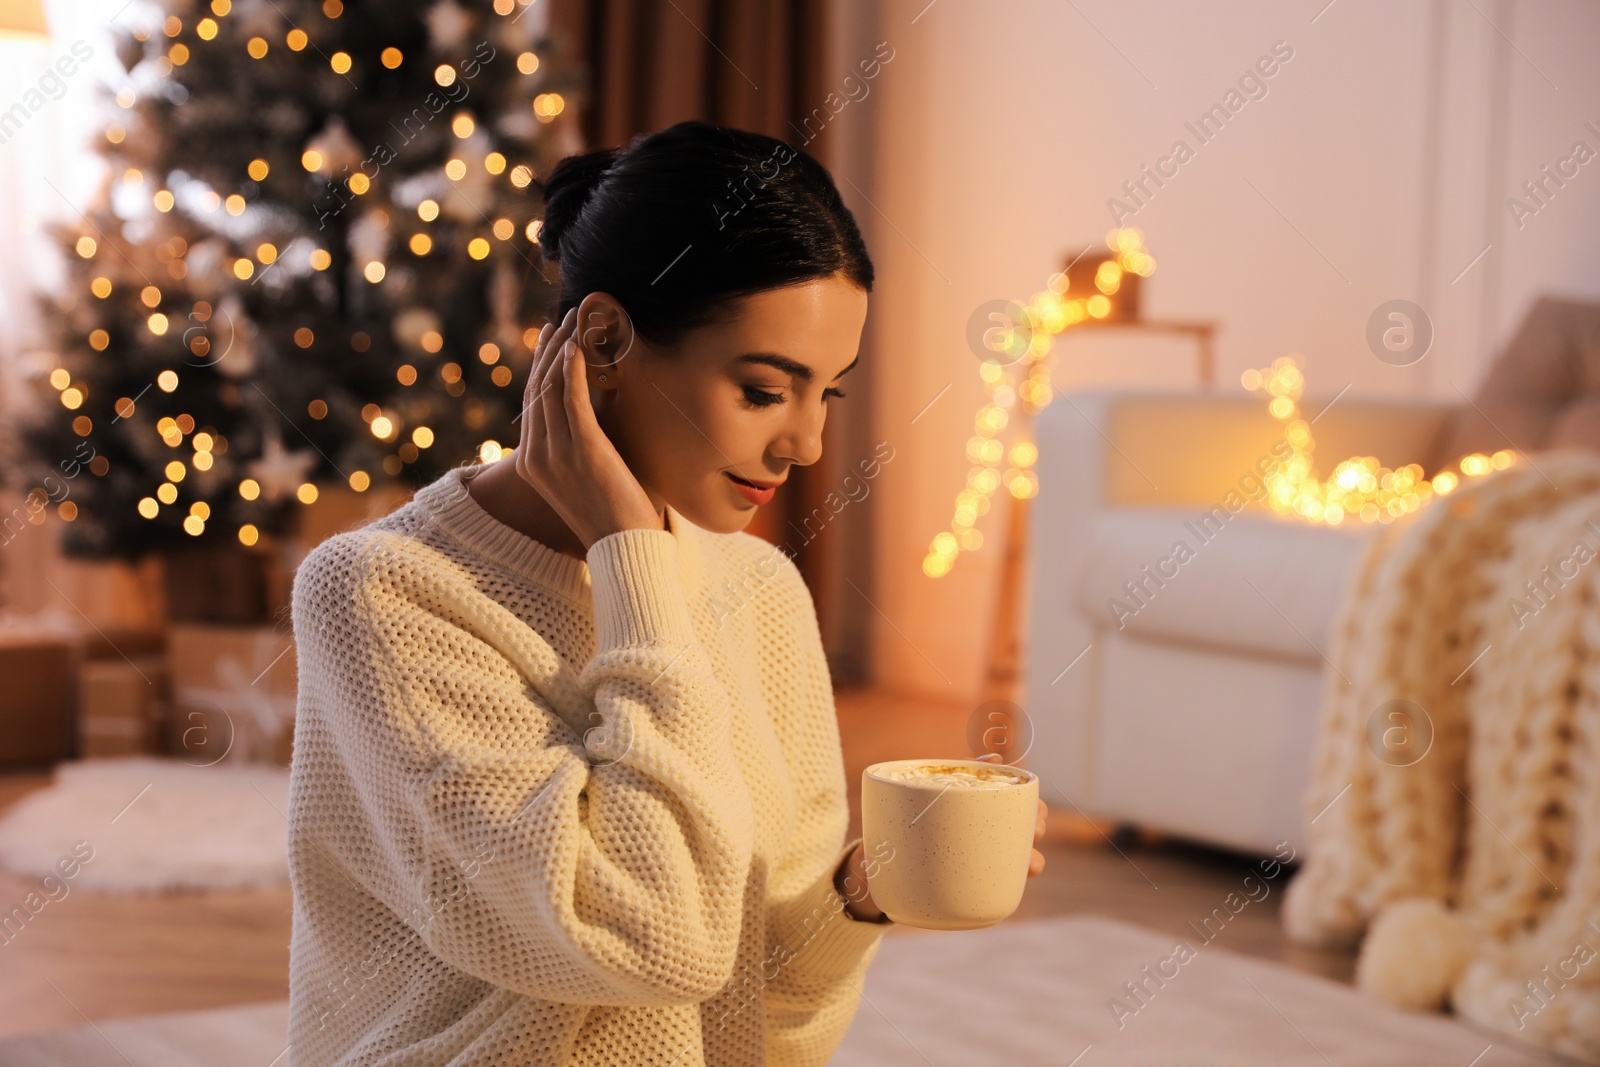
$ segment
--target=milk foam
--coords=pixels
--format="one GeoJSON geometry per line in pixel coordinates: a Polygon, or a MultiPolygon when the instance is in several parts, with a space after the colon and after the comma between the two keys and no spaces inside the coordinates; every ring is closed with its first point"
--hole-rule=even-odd
{"type": "Polygon", "coordinates": [[[999,767],[978,767],[932,763],[896,768],[879,769],[873,773],[885,779],[908,782],[912,781],[971,788],[991,788],[1024,784],[1027,779],[1023,776],[999,767]]]}

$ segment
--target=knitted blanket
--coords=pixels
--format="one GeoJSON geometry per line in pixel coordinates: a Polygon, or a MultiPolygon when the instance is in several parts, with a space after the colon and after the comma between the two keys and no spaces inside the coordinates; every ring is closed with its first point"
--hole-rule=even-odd
{"type": "Polygon", "coordinates": [[[1379,531],[1353,575],[1334,629],[1307,808],[1311,831],[1306,866],[1288,888],[1283,919],[1291,940],[1322,945],[1354,942],[1364,934],[1356,984],[1399,1006],[1421,1009],[1449,1006],[1480,1025],[1546,1049],[1600,1065],[1600,455],[1556,451],[1460,486],[1456,492],[1379,531]]]}

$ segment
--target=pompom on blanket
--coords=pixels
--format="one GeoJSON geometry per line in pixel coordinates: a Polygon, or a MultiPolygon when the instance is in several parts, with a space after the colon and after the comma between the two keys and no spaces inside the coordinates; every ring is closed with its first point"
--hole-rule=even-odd
{"type": "Polygon", "coordinates": [[[1334,628],[1307,812],[1312,821],[1307,863],[1287,891],[1283,921],[1292,940],[1319,945],[1352,944],[1366,935],[1357,968],[1357,984],[1396,1005],[1420,1010],[1448,1006],[1479,1025],[1542,1048],[1600,1065],[1600,457],[1587,452],[1556,452],[1520,459],[1512,468],[1465,484],[1402,520],[1377,531],[1350,584],[1334,628]]]}

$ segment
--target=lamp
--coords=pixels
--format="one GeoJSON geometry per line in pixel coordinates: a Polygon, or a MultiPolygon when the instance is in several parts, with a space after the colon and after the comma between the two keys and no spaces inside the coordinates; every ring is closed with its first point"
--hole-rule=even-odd
{"type": "Polygon", "coordinates": [[[48,39],[49,31],[45,16],[43,0],[0,0],[0,39],[48,39]]]}

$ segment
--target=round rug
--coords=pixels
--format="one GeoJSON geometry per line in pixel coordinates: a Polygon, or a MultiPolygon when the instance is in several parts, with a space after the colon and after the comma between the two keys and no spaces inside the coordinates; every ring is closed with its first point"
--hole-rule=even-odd
{"type": "Polygon", "coordinates": [[[196,767],[179,760],[140,756],[67,762],[58,766],[51,785],[22,797],[0,816],[0,867],[22,877],[40,879],[50,891],[50,878],[89,891],[126,892],[275,887],[288,883],[286,820],[289,770],[273,765],[243,764],[196,767]]]}

